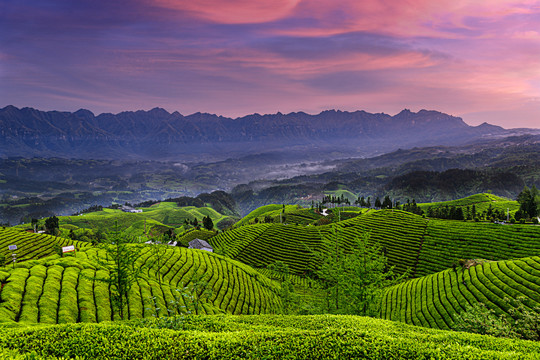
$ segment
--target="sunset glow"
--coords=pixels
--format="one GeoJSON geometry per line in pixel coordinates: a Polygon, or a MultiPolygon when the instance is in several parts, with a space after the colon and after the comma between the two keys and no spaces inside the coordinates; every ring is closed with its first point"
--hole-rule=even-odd
{"type": "Polygon", "coordinates": [[[362,110],[395,114],[405,107],[415,111],[425,108],[460,116],[469,124],[476,125],[485,121],[505,127],[540,127],[540,1],[472,1],[468,0],[436,1],[275,0],[271,1],[223,0],[139,0],[129,1],[9,0],[0,2],[0,106],[34,107],[43,110],[73,111],[84,107],[96,113],[158,108],[188,114],[199,111],[234,117],[248,114],[301,111],[316,113],[326,109],[362,110]]]}

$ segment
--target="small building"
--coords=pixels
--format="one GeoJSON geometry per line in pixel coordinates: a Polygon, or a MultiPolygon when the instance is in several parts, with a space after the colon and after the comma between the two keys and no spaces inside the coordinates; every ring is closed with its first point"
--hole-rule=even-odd
{"type": "Polygon", "coordinates": [[[188,248],[193,249],[197,249],[213,252],[213,247],[207,242],[203,240],[197,238],[189,242],[189,244],[188,248]]]}
{"type": "Polygon", "coordinates": [[[124,212],[135,213],[141,213],[144,212],[140,209],[136,209],[132,207],[125,205],[120,209],[124,212]]]}

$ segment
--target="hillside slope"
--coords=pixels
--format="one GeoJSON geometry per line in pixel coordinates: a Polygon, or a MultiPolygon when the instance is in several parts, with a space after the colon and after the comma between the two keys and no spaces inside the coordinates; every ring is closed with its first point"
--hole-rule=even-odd
{"type": "Polygon", "coordinates": [[[401,273],[410,268],[413,276],[422,276],[449,268],[460,259],[481,258],[492,260],[499,260],[525,257],[535,252],[540,252],[540,227],[529,225],[504,225],[446,220],[426,219],[404,211],[381,210],[369,212],[351,219],[324,226],[303,226],[279,224],[260,224],[244,226],[223,233],[211,239],[210,243],[221,250],[223,254],[258,268],[265,267],[278,260],[286,262],[294,275],[305,275],[316,268],[315,252],[331,251],[335,244],[334,231],[338,236],[338,245],[351,250],[354,239],[364,231],[370,232],[372,240],[377,240],[383,248],[390,263],[401,273]]]}
{"type": "MultiPolygon", "coordinates": [[[[12,258],[12,253],[15,253],[18,262],[34,259],[38,259],[58,253],[60,247],[73,245],[78,250],[90,247],[90,244],[86,242],[75,241],[44,234],[34,234],[21,230],[8,227],[0,227],[0,255],[5,256],[6,260],[11,262],[12,258]],[[9,251],[8,247],[11,245],[16,245],[17,249],[13,251],[9,251]]],[[[4,264],[0,263],[0,267],[4,264]]]]}
{"type": "Polygon", "coordinates": [[[483,263],[466,269],[459,267],[455,270],[451,269],[408,281],[390,288],[386,292],[383,299],[381,314],[383,318],[404,322],[409,324],[444,329],[450,329],[454,322],[455,314],[459,314],[465,310],[467,305],[482,303],[498,314],[508,314],[509,305],[504,298],[513,299],[520,297],[525,297],[527,306],[540,306],[540,256],[517,259],[483,263]]]}
{"type": "MultiPolygon", "coordinates": [[[[141,269],[141,276],[131,289],[128,304],[128,318],[139,318],[167,315],[167,307],[171,308],[171,302],[179,301],[182,306],[186,305],[181,294],[192,282],[202,279],[212,291],[208,301],[204,302],[200,311],[207,313],[256,314],[277,312],[280,307],[277,285],[247,265],[208,252],[163,245],[132,245],[142,247],[135,265],[141,269]]],[[[108,278],[109,274],[97,259],[106,260],[105,250],[92,247],[87,247],[63,258],[54,255],[17,263],[15,267],[0,268],[0,321],[10,321],[34,323],[98,322],[118,319],[118,313],[112,306],[108,284],[95,278],[108,278]]],[[[35,235],[30,237],[36,246],[35,254],[29,253],[28,259],[38,258],[41,238],[35,235]]]]}

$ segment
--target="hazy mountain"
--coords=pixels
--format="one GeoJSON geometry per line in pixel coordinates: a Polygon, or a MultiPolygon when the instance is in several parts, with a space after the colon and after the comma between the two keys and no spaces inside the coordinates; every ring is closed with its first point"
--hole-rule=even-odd
{"type": "Polygon", "coordinates": [[[147,111],[123,112],[115,115],[106,113],[96,116],[88,110],[80,110],[72,113],[55,111],[45,112],[30,108],[19,109],[13,106],[8,106],[0,110],[0,157],[21,156],[120,159],[174,159],[178,157],[196,159],[205,156],[215,159],[242,154],[293,150],[307,153],[317,151],[325,157],[370,154],[415,146],[459,144],[478,138],[508,135],[513,132],[487,123],[476,127],[467,125],[461,118],[434,111],[421,110],[417,114],[406,109],[393,117],[383,113],[373,114],[364,111],[346,112],[331,110],[313,116],[302,112],[297,113],[264,115],[255,114],[235,119],[210,114],[198,113],[186,116],[177,112],[169,113],[163,109],[157,108],[147,111]]]}

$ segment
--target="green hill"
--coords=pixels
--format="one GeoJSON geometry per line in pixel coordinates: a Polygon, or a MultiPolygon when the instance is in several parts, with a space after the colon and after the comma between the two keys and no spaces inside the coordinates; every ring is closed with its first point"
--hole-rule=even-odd
{"type": "Polygon", "coordinates": [[[245,226],[225,232],[209,240],[214,247],[221,249],[223,254],[246,263],[255,267],[265,267],[277,261],[283,261],[288,265],[292,273],[296,275],[303,275],[313,270],[316,260],[315,252],[330,251],[334,243],[332,236],[335,228],[339,235],[341,245],[351,249],[355,237],[365,230],[371,232],[372,239],[380,241],[385,247],[387,256],[392,264],[395,264],[399,271],[404,271],[409,267],[415,267],[418,250],[427,223],[425,219],[402,211],[373,211],[360,216],[334,224],[322,226],[302,226],[278,224],[260,224],[245,226]]]}
{"type": "Polygon", "coordinates": [[[417,204],[425,212],[427,212],[429,208],[435,209],[445,207],[452,207],[461,208],[465,214],[468,206],[471,212],[474,204],[477,213],[480,214],[487,211],[490,206],[494,210],[502,211],[506,214],[508,209],[512,216],[519,208],[519,202],[487,193],[482,193],[456,200],[442,202],[424,203],[417,204]]]}
{"type": "Polygon", "coordinates": [[[509,305],[504,298],[514,299],[520,296],[526,297],[526,306],[540,306],[540,257],[536,256],[514,260],[509,260],[483,263],[466,269],[461,268],[451,269],[408,281],[390,288],[385,293],[381,315],[386,319],[396,320],[410,324],[443,329],[448,329],[452,327],[456,314],[463,312],[468,304],[482,303],[499,314],[508,314],[509,305]]]}
{"type": "MultiPolygon", "coordinates": [[[[98,258],[105,259],[106,254],[104,250],[90,246],[82,247],[74,254],[62,258],[58,255],[45,256],[41,250],[50,237],[43,237],[27,233],[28,242],[35,246],[27,252],[22,244],[24,259],[39,259],[18,262],[14,268],[7,267],[0,271],[0,321],[10,321],[32,323],[98,322],[118,319],[118,315],[111,306],[110,294],[107,283],[93,279],[108,277],[108,272],[98,263],[98,258]]],[[[275,283],[245,264],[209,252],[162,245],[132,245],[143,246],[135,265],[142,270],[142,275],[131,289],[128,304],[128,318],[139,318],[166,315],[168,304],[175,300],[176,289],[182,289],[197,278],[202,278],[212,290],[212,294],[201,311],[208,313],[224,312],[234,314],[249,314],[272,313],[280,309],[279,289],[275,283]],[[160,248],[160,257],[155,253],[160,248]]],[[[18,232],[4,230],[0,236],[18,232]]],[[[0,242],[5,243],[5,239],[0,237],[0,242]]]]}
{"type": "Polygon", "coordinates": [[[130,234],[137,236],[144,235],[144,221],[147,220],[147,231],[154,227],[156,234],[164,232],[171,228],[178,228],[183,226],[186,220],[190,222],[197,219],[200,223],[205,216],[210,216],[214,224],[228,220],[234,221],[233,218],[221,214],[209,207],[197,207],[193,206],[179,207],[173,202],[162,202],[146,208],[141,208],[142,213],[134,213],[124,212],[119,209],[110,209],[106,208],[101,211],[83,214],[78,216],[63,216],[59,217],[60,224],[63,228],[67,225],[73,225],[79,228],[84,228],[104,231],[108,231],[114,228],[116,221],[120,230],[124,230],[130,228],[130,234]]]}
{"type": "MultiPolygon", "coordinates": [[[[12,252],[8,250],[8,246],[13,245],[17,245],[17,250],[13,251],[16,255],[18,263],[26,260],[37,259],[56,254],[60,247],[74,245],[79,250],[89,247],[90,243],[76,241],[48,235],[44,234],[34,234],[18,229],[7,227],[0,227],[0,256],[4,256],[7,261],[12,262],[12,252]]],[[[4,264],[0,263],[0,267],[4,264]]]]}
{"type": "Polygon", "coordinates": [[[135,322],[122,322],[106,324],[69,324],[0,329],[0,356],[11,358],[54,359],[67,356],[85,359],[228,359],[438,359],[540,359],[540,344],[536,342],[496,338],[471,334],[421,328],[400,323],[363,317],[322,315],[316,316],[225,316],[215,315],[190,317],[180,324],[180,331],[142,327],[135,322]]]}
{"type": "Polygon", "coordinates": [[[280,204],[271,204],[262,206],[254,210],[245,216],[237,222],[234,226],[237,227],[250,224],[256,223],[262,223],[265,221],[265,217],[269,217],[275,222],[279,222],[279,218],[282,213],[282,210],[285,209],[285,214],[302,208],[296,205],[286,205],[285,208],[280,204]]]}
{"type": "Polygon", "coordinates": [[[210,239],[210,243],[221,250],[223,254],[258,268],[265,267],[278,260],[286,262],[294,275],[304,275],[316,266],[313,251],[331,251],[333,244],[332,235],[334,227],[341,238],[340,245],[352,249],[353,239],[363,231],[370,231],[372,239],[379,241],[392,265],[401,273],[410,267],[413,276],[422,276],[447,269],[460,259],[481,258],[492,260],[510,259],[524,257],[540,251],[540,227],[529,225],[505,225],[447,220],[427,219],[404,211],[381,210],[374,211],[334,224],[322,226],[303,226],[276,224],[260,224],[245,226],[225,232],[210,239]]]}

